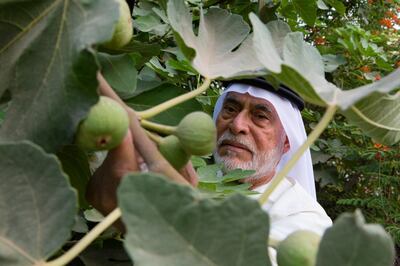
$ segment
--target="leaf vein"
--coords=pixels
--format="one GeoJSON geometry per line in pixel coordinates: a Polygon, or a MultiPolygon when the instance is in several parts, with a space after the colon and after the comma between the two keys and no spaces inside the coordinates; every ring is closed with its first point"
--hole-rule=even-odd
{"type": "Polygon", "coordinates": [[[35,19],[30,23],[18,34],[8,43],[0,50],[0,54],[1,54],[5,51],[17,41],[21,38],[42,19],[58,4],[61,0],[57,0],[52,4],[48,7],[48,8],[44,10],[42,14],[41,14],[35,19]]]}

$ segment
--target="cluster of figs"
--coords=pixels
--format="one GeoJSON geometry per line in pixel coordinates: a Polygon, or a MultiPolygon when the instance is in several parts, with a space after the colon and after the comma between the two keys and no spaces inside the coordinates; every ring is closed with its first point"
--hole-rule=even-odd
{"type": "MultiPolygon", "coordinates": [[[[178,125],[173,127],[169,126],[167,133],[164,129],[163,133],[169,134],[163,137],[158,135],[154,138],[154,133],[149,133],[157,144],[160,152],[174,168],[179,170],[188,163],[191,155],[203,156],[212,153],[216,142],[216,129],[212,118],[204,112],[197,111],[188,114],[182,119],[178,125]]],[[[90,110],[87,117],[80,123],[76,136],[76,142],[78,146],[87,151],[109,150],[119,145],[126,134],[129,127],[129,118],[127,112],[119,103],[108,97],[104,96],[100,96],[98,103],[93,106],[90,110]]]]}

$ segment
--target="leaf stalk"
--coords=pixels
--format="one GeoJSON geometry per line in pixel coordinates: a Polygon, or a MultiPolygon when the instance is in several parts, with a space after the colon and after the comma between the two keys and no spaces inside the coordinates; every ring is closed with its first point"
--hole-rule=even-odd
{"type": "Polygon", "coordinates": [[[170,135],[174,133],[176,129],[176,127],[172,126],[164,125],[146,120],[141,120],[140,122],[141,126],[149,130],[154,131],[161,134],[170,135]]]}
{"type": "Polygon", "coordinates": [[[61,256],[54,260],[45,263],[44,266],[61,266],[66,265],[70,262],[76,257],[86,248],[102,233],[115,222],[121,217],[121,211],[118,207],[109,214],[87,234],[76,244],[65,253],[61,256]]]}
{"type": "Polygon", "coordinates": [[[192,91],[169,100],[158,105],[143,111],[137,111],[136,113],[138,117],[142,120],[143,119],[147,119],[152,117],[172,107],[190,99],[191,99],[207,90],[207,89],[210,85],[212,80],[207,78],[206,78],[203,83],[203,84],[199,86],[199,87],[192,91]]]}

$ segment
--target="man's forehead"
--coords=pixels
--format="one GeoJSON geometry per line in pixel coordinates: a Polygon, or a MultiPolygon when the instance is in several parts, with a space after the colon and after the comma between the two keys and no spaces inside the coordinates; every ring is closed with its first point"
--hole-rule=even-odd
{"type": "Polygon", "coordinates": [[[249,101],[251,105],[264,105],[268,107],[269,107],[275,111],[275,109],[272,103],[269,101],[263,98],[254,97],[248,93],[242,94],[244,93],[232,92],[228,92],[226,98],[225,96],[225,101],[233,100],[239,102],[239,103],[243,103],[247,101],[249,101]]]}

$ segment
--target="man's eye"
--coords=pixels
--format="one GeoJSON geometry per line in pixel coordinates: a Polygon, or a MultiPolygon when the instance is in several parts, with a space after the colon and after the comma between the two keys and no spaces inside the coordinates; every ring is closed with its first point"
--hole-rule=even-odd
{"type": "Polygon", "coordinates": [[[268,116],[264,114],[257,114],[255,115],[258,120],[267,120],[268,118],[268,116]]]}
{"type": "Polygon", "coordinates": [[[236,112],[235,111],[235,109],[234,108],[229,106],[225,106],[224,109],[225,112],[230,113],[236,112]]]}

